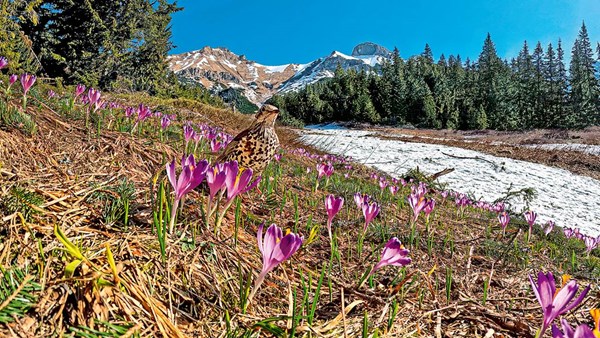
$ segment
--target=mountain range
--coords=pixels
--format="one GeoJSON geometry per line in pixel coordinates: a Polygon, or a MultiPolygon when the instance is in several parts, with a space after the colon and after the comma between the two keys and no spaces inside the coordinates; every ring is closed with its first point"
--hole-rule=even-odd
{"type": "Polygon", "coordinates": [[[370,42],[366,42],[355,46],[350,55],[335,51],[326,56],[305,64],[296,63],[272,66],[263,65],[248,59],[243,55],[238,55],[225,48],[217,48],[205,47],[199,50],[169,56],[169,67],[178,77],[182,81],[200,84],[229,103],[233,102],[239,107],[245,101],[250,110],[266,101],[275,94],[298,90],[308,85],[333,76],[338,65],[345,70],[351,69],[368,71],[376,71],[384,61],[391,59],[391,52],[384,47],[370,42]]]}

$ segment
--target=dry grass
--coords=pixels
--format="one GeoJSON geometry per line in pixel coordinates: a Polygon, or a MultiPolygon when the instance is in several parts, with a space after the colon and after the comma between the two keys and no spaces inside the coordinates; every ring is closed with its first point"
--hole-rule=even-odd
{"type": "MultiPolygon", "coordinates": [[[[41,197],[42,203],[26,205],[35,211],[28,218],[0,209],[0,269],[20,269],[39,284],[34,307],[0,327],[1,336],[34,337],[80,336],[74,327],[100,337],[82,326],[111,333],[110,337],[233,337],[280,332],[277,336],[356,337],[363,333],[365,315],[369,334],[390,337],[532,337],[541,322],[541,313],[526,276],[541,269],[572,274],[583,283],[598,277],[597,258],[583,259],[581,242],[565,240],[561,233],[545,238],[538,228],[531,244],[524,242],[522,220],[512,222],[507,236],[501,237],[494,215],[470,208],[460,217],[452,200],[440,203],[427,232],[422,220],[417,224],[418,238],[410,240],[408,227],[409,211],[403,201],[409,190],[404,189],[395,197],[387,193],[380,196],[376,184],[368,179],[370,171],[362,166],[351,172],[353,178],[346,180],[337,172],[328,188],[313,193],[314,176],[306,174],[305,167],[315,168],[315,160],[290,154],[267,170],[264,179],[274,183],[273,194],[253,192],[242,197],[240,231],[234,232],[235,211],[228,213],[218,237],[202,223],[199,210],[206,196],[194,190],[186,200],[178,226],[179,233],[168,238],[167,261],[162,263],[157,239],[151,228],[152,177],[163,169],[166,161],[180,156],[181,141],[172,138],[167,144],[104,129],[100,138],[88,137],[80,122],[65,117],[44,104],[28,109],[38,126],[38,132],[30,138],[17,130],[0,130],[0,199],[8,197],[15,186],[41,197]],[[308,224],[321,225],[317,239],[269,274],[246,314],[240,308],[240,287],[249,276],[259,274],[262,260],[256,246],[256,228],[264,220],[308,235],[308,224]],[[382,246],[391,236],[398,236],[411,250],[412,264],[405,269],[386,267],[376,274],[371,284],[357,287],[361,275],[377,262],[382,246]],[[104,206],[98,194],[115,194],[114,187],[125,177],[135,188],[129,227],[116,222],[105,223],[104,206]],[[363,220],[352,200],[352,194],[358,190],[372,194],[383,203],[383,211],[366,238],[363,255],[356,254],[356,238],[363,220]],[[333,224],[338,232],[340,259],[331,261],[323,199],[329,193],[345,196],[346,205],[333,224]],[[76,259],[57,237],[57,226],[84,257],[70,276],[67,266],[76,259]],[[327,268],[312,324],[308,324],[306,304],[316,298],[320,273],[327,268]],[[490,284],[485,305],[483,299],[485,282],[490,284]],[[577,253],[576,266],[570,264],[571,251],[577,253]],[[396,303],[398,315],[387,325],[396,303]],[[298,197],[298,222],[295,213],[294,194],[298,197]],[[203,229],[193,239],[191,229],[203,229]],[[103,324],[117,324],[121,331],[103,324]],[[113,270],[109,249],[116,263],[113,270]]],[[[248,124],[250,117],[184,100],[160,100],[148,97],[116,97],[131,103],[137,100],[179,112],[180,121],[209,122],[233,133],[248,124]]],[[[278,130],[284,149],[291,150],[297,146],[293,131],[282,128],[278,130]]],[[[569,318],[590,322],[586,315],[575,311],[569,318]]],[[[598,304],[594,295],[583,306],[584,310],[598,304]]]]}

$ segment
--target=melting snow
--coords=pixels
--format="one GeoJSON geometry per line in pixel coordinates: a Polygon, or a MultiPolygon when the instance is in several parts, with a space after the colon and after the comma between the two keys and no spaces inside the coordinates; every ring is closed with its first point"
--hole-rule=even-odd
{"type": "MultiPolygon", "coordinates": [[[[352,156],[355,160],[386,172],[396,177],[417,166],[425,172],[434,173],[447,168],[455,168],[455,171],[439,178],[441,182],[448,183],[450,189],[465,193],[471,193],[476,197],[488,201],[492,201],[504,195],[511,184],[514,191],[524,188],[534,188],[538,194],[531,204],[531,209],[538,213],[538,223],[544,224],[550,218],[563,227],[579,227],[583,233],[594,236],[600,235],[600,181],[587,177],[577,175],[565,170],[528,162],[493,156],[465,149],[440,145],[416,143],[408,143],[396,140],[379,139],[376,132],[349,130],[338,127],[325,126],[325,127],[305,129],[302,139],[307,143],[334,154],[352,156]],[[454,158],[445,154],[461,157],[478,157],[479,159],[464,159],[454,158]]],[[[521,211],[525,205],[516,203],[512,208],[517,211],[521,211]]]]}
{"type": "Polygon", "coordinates": [[[563,150],[576,151],[596,155],[600,155],[600,145],[575,144],[534,144],[530,145],[526,145],[527,147],[551,150],[563,150]]]}

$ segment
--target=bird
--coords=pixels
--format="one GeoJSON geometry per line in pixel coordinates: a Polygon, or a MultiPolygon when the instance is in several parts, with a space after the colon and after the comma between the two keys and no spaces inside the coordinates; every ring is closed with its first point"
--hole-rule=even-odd
{"type": "Polygon", "coordinates": [[[271,161],[279,147],[279,140],[274,127],[275,121],[279,113],[279,108],[269,104],[264,104],[259,110],[255,117],[255,121],[248,128],[237,134],[229,144],[225,148],[215,161],[217,163],[222,163],[235,160],[240,168],[252,170],[254,174],[260,174],[271,161]]]}

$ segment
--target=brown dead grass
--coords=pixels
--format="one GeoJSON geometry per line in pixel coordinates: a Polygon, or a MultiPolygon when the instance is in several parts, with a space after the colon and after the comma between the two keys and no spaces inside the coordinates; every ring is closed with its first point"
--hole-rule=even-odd
{"type": "MultiPolygon", "coordinates": [[[[196,249],[184,251],[177,235],[169,239],[167,263],[161,263],[158,243],[149,226],[151,179],[163,166],[163,154],[168,159],[181,156],[170,145],[105,130],[100,138],[88,138],[83,128],[47,108],[28,110],[39,125],[39,132],[30,138],[15,130],[0,130],[0,196],[5,196],[13,185],[24,186],[44,197],[45,201],[32,221],[24,222],[15,214],[1,216],[0,264],[3,268],[33,266],[41,268],[38,277],[43,286],[37,306],[24,317],[0,328],[0,335],[25,337],[62,336],[71,327],[81,325],[97,328],[96,320],[132,323],[142,337],[223,337],[226,330],[225,311],[229,313],[233,327],[252,328],[257,321],[291,313],[291,295],[295,290],[302,299],[301,274],[305,279],[311,274],[313,291],[324,262],[329,261],[329,243],[323,226],[316,242],[300,250],[290,261],[270,273],[246,315],[234,306],[239,292],[239,277],[260,271],[261,259],[255,244],[256,227],[260,220],[269,220],[272,211],[265,207],[266,197],[255,192],[244,197],[242,213],[250,219],[240,232],[237,244],[233,244],[233,211],[227,215],[220,237],[209,230],[201,231],[196,249]],[[100,206],[85,201],[92,192],[105,189],[121,177],[126,177],[137,186],[131,226],[125,229],[102,223],[100,206]],[[78,245],[89,260],[80,266],[73,277],[63,278],[64,267],[71,259],[54,235],[54,225],[59,225],[69,239],[78,245]],[[117,265],[118,277],[112,274],[106,255],[107,246],[111,248],[117,265]],[[97,286],[100,277],[118,286],[97,286]],[[40,258],[37,240],[42,244],[45,261],[40,258]]],[[[334,264],[331,273],[331,294],[325,286],[317,308],[317,320],[311,327],[303,320],[296,329],[298,335],[321,337],[361,336],[363,315],[368,312],[371,333],[375,326],[383,330],[390,312],[390,299],[398,299],[400,306],[398,317],[386,337],[530,337],[541,321],[539,307],[528,285],[527,274],[541,269],[564,271],[545,255],[554,248],[539,248],[523,243],[523,233],[513,226],[507,237],[500,237],[496,228],[490,240],[485,237],[486,228],[497,223],[491,216],[472,211],[467,212],[464,218],[458,217],[452,202],[441,203],[432,224],[434,251],[428,254],[425,236],[411,251],[413,261],[405,278],[399,278],[398,268],[385,268],[375,277],[375,287],[357,288],[356,278],[377,261],[380,248],[387,240],[374,235],[364,241],[376,250],[359,258],[353,250],[361,219],[349,197],[335,225],[339,229],[342,264],[334,264]],[[448,300],[444,290],[447,269],[452,269],[453,289],[448,300]],[[486,306],[481,304],[483,281],[491,279],[491,288],[486,306]],[[523,256],[509,254],[515,243],[528,253],[523,256]],[[443,239],[450,233],[456,248],[452,252],[443,239]],[[494,244],[492,251],[483,248],[494,244]],[[527,257],[528,264],[518,261],[527,257]]],[[[302,205],[299,224],[305,224],[312,215],[314,224],[325,224],[326,214],[321,202],[328,191],[311,193],[311,179],[292,175],[291,167],[314,167],[314,160],[288,155],[284,160],[278,195],[290,191],[298,195],[302,205]],[[313,208],[306,202],[315,198],[319,203],[313,208]]],[[[233,133],[248,124],[250,117],[182,100],[166,102],[179,111],[182,117],[218,125],[233,133]]],[[[408,211],[390,203],[384,207],[380,221],[394,236],[406,236],[408,211]]],[[[192,192],[183,208],[180,229],[204,228],[197,211],[205,196],[198,192],[192,192]]],[[[283,227],[293,226],[293,205],[289,199],[281,212],[273,212],[273,221],[283,227]]],[[[285,149],[297,147],[293,131],[282,128],[277,130],[285,149]]],[[[360,166],[353,174],[366,180],[370,170],[360,166]]],[[[286,330],[291,328],[290,320],[280,320],[275,323],[286,330]]],[[[576,276],[583,280],[590,278],[589,272],[581,271],[576,276]]],[[[583,314],[576,314],[579,319],[589,321],[583,314]]],[[[141,98],[152,106],[152,98],[141,98]]],[[[420,221],[418,231],[426,231],[420,221]]]]}

